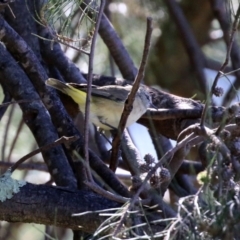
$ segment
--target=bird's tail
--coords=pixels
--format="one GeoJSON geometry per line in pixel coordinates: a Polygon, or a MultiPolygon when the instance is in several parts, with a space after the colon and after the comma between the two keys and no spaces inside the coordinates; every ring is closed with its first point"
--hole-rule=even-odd
{"type": "Polygon", "coordinates": [[[81,104],[79,105],[85,104],[86,100],[86,93],[78,89],[73,87],[74,86],[69,85],[58,80],[53,78],[49,78],[46,82],[45,81],[46,85],[50,86],[58,90],[71,97],[76,103],[81,104]]]}
{"type": "Polygon", "coordinates": [[[68,95],[70,94],[68,94],[69,90],[69,86],[66,84],[58,80],[53,78],[49,78],[46,82],[46,86],[47,85],[59,90],[60,91],[68,95]]]}

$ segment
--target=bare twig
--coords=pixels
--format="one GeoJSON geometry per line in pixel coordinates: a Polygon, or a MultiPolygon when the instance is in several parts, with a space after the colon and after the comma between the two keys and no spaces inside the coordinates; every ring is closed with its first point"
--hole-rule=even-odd
{"type": "Polygon", "coordinates": [[[88,129],[89,123],[90,104],[91,98],[91,89],[92,85],[93,69],[93,65],[94,55],[95,45],[100,24],[100,23],[104,9],[105,4],[105,0],[101,0],[101,3],[96,23],[95,30],[92,40],[92,41],[89,58],[88,76],[87,79],[88,85],[87,89],[87,93],[85,109],[85,113],[84,130],[84,137],[85,141],[84,146],[84,152],[86,164],[86,168],[88,179],[89,181],[93,183],[93,179],[91,173],[89,162],[89,151],[88,147],[89,133],[89,127],[88,129]]]}
{"type": "Polygon", "coordinates": [[[124,108],[119,124],[118,128],[117,133],[114,138],[112,146],[112,152],[110,164],[110,169],[115,172],[118,164],[117,158],[120,145],[121,141],[122,134],[125,128],[128,117],[130,115],[133,104],[135,97],[136,94],[139,88],[141,82],[144,76],[145,68],[150,47],[151,40],[152,26],[152,20],[151,18],[147,18],[147,29],[145,38],[145,42],[143,54],[139,70],[134,82],[133,85],[132,89],[128,96],[127,100],[125,102],[124,108]]]}
{"type": "MultiPolygon", "coordinates": [[[[38,37],[39,39],[43,39],[42,40],[51,42],[52,46],[54,42],[58,43],[62,43],[61,44],[71,48],[79,52],[83,53],[87,55],[90,55],[90,53],[82,49],[76,47],[67,43],[67,42],[62,40],[62,39],[57,36],[56,37],[53,33],[52,35],[53,39],[50,39],[42,37],[39,35],[32,33],[32,35],[38,37]]],[[[70,39],[69,40],[70,42],[70,39]]]]}
{"type": "Polygon", "coordinates": [[[59,43],[55,41],[53,41],[52,40],[52,39],[53,34],[50,28],[39,25],[37,25],[39,29],[38,30],[40,37],[41,35],[40,42],[41,46],[41,50],[43,57],[49,60],[54,62],[54,65],[59,71],[67,82],[82,83],[86,83],[86,79],[84,78],[78,68],[70,61],[68,59],[64,54],[61,49],[61,47],[59,43]],[[52,49],[51,50],[50,44],[51,40],[53,43],[52,49]],[[42,40],[46,39],[50,40],[50,41],[42,40]]]}
{"type": "Polygon", "coordinates": [[[21,100],[8,102],[2,102],[4,103],[0,104],[0,108],[8,106],[12,104],[17,104],[15,103],[19,104],[26,103],[30,103],[34,101],[41,101],[40,97],[39,99],[24,100],[26,99],[21,100]]]}
{"type": "Polygon", "coordinates": [[[167,182],[161,185],[161,190],[163,194],[166,190],[171,181],[171,180],[177,172],[179,168],[183,161],[183,159],[186,155],[186,153],[189,149],[192,146],[198,144],[204,140],[204,139],[209,140],[211,141],[214,146],[222,155],[225,162],[226,163],[230,163],[231,161],[231,155],[230,151],[225,144],[220,138],[215,135],[215,131],[210,129],[206,127],[202,128],[198,125],[197,124],[191,126],[184,130],[179,134],[178,141],[179,141],[185,137],[189,134],[194,134],[197,136],[196,137],[190,140],[187,145],[185,145],[176,152],[175,151],[174,156],[169,163],[169,170],[171,174],[171,179],[167,182]]]}
{"type": "Polygon", "coordinates": [[[15,134],[15,136],[11,145],[11,147],[9,151],[8,158],[7,156],[7,161],[10,161],[11,155],[17,141],[20,133],[24,125],[24,123],[23,119],[21,119],[18,126],[17,130],[15,134]]]}
{"type": "Polygon", "coordinates": [[[63,143],[68,143],[76,141],[77,137],[75,136],[71,136],[73,137],[62,137],[54,142],[45,146],[39,148],[29,153],[20,159],[15,163],[13,165],[11,168],[11,172],[12,172],[18,168],[18,166],[28,159],[37,154],[43,151],[45,151],[49,149],[54,147],[63,143]]]}
{"type": "MultiPolygon", "coordinates": [[[[24,163],[19,166],[18,165],[18,170],[35,170],[39,171],[48,172],[48,169],[45,163],[41,162],[31,162],[29,163],[25,163],[24,165],[24,163]]],[[[0,168],[5,169],[9,168],[13,166],[13,162],[4,162],[0,161],[0,168]]]]}
{"type": "Polygon", "coordinates": [[[196,137],[195,133],[191,133],[190,135],[186,137],[181,141],[173,148],[164,154],[164,155],[159,161],[148,173],[143,182],[142,186],[141,186],[136,194],[141,193],[141,192],[144,188],[144,184],[148,181],[158,168],[162,166],[162,165],[168,161],[169,162],[170,162],[174,154],[180,149],[186,146],[190,141],[196,137]]]}
{"type": "Polygon", "coordinates": [[[168,168],[171,177],[166,181],[161,184],[161,193],[163,197],[164,195],[164,194],[172,180],[182,164],[184,159],[188,153],[194,143],[198,144],[198,143],[202,142],[202,138],[197,136],[191,140],[181,148],[177,151],[175,152],[173,156],[168,163],[168,168]]]}
{"type": "Polygon", "coordinates": [[[17,18],[16,17],[9,4],[7,5],[9,10],[11,13],[13,17],[13,18],[17,18]]]}
{"type": "Polygon", "coordinates": [[[132,209],[137,200],[138,200],[139,196],[144,189],[147,182],[159,167],[163,165],[167,160],[171,159],[175,152],[182,148],[188,144],[188,142],[196,136],[195,133],[192,133],[184,139],[175,146],[176,147],[172,149],[165,154],[154,167],[150,170],[142,183],[142,184],[136,192],[129,204],[128,208],[124,214],[123,214],[120,222],[117,228],[115,229],[114,234],[115,236],[123,223],[127,216],[127,210],[132,209]]]}
{"type": "Polygon", "coordinates": [[[239,22],[240,12],[240,6],[239,4],[237,12],[235,16],[234,22],[233,23],[231,32],[229,42],[227,46],[227,51],[225,60],[223,64],[217,74],[212,85],[211,92],[211,94],[214,94],[214,91],[216,87],[217,83],[229,61],[232,48],[233,43],[234,41],[235,33],[236,33],[239,22]]]}
{"type": "MultiPolygon", "coordinates": [[[[236,76],[236,80],[233,82],[233,86],[229,88],[226,92],[225,96],[223,100],[223,105],[226,105],[225,106],[230,103],[232,99],[236,96],[236,89],[239,89],[240,85],[239,83],[240,81],[240,71],[239,73],[240,65],[240,50],[238,42],[238,38],[234,38],[233,40],[231,54],[230,52],[231,61],[231,65],[230,67],[233,69],[229,69],[229,66],[229,65],[224,68],[225,74],[222,76],[225,76],[226,78],[226,72],[228,72],[227,74],[233,74],[236,76]]],[[[224,2],[220,0],[211,0],[212,10],[216,19],[217,19],[220,25],[221,29],[223,33],[223,39],[225,42],[226,46],[228,46],[230,41],[231,33],[231,12],[234,11],[231,7],[227,7],[231,5],[231,1],[229,2],[224,2]]],[[[220,68],[220,66],[217,70],[217,72],[220,68]]]]}
{"type": "Polygon", "coordinates": [[[5,157],[6,144],[9,130],[11,121],[12,119],[15,107],[16,106],[12,105],[9,113],[8,121],[7,121],[4,133],[2,146],[2,150],[1,154],[3,160],[5,157]]]}
{"type": "Polygon", "coordinates": [[[2,85],[4,96],[2,103],[0,105],[0,121],[6,112],[8,107],[8,104],[5,103],[9,103],[7,102],[11,101],[12,97],[4,85],[2,85]]]}
{"type": "Polygon", "coordinates": [[[99,194],[108,199],[121,203],[125,203],[131,200],[129,199],[131,198],[126,198],[119,195],[114,194],[101,188],[96,184],[95,183],[85,182],[86,185],[95,192],[99,194]]]}
{"type": "MultiPolygon", "coordinates": [[[[205,67],[215,71],[219,71],[220,68],[222,64],[218,61],[213,59],[207,58],[205,55],[205,67]]],[[[225,71],[229,73],[227,74],[231,74],[233,70],[234,69],[230,66],[226,66],[225,71]]]]}
{"type": "MultiPolygon", "coordinates": [[[[104,42],[108,48],[113,58],[121,73],[124,78],[129,80],[132,81],[136,78],[137,70],[128,52],[122,42],[120,38],[117,34],[115,30],[105,14],[103,14],[100,25],[99,29],[99,33],[104,42]]],[[[84,0],[80,5],[82,9],[85,9],[87,4],[88,6],[90,1],[91,0],[84,0]]],[[[93,19],[93,16],[92,11],[87,11],[88,16],[93,19]]]]}
{"type": "MultiPolygon", "coordinates": [[[[240,12],[240,6],[239,4],[238,9],[233,23],[231,32],[229,42],[227,45],[227,51],[225,60],[217,74],[212,85],[211,90],[210,96],[211,98],[214,93],[219,79],[223,74],[223,72],[229,61],[232,48],[233,43],[234,41],[235,33],[236,33],[239,22],[240,12]]],[[[203,126],[206,118],[207,113],[207,109],[209,106],[211,101],[209,99],[206,103],[202,114],[201,121],[200,125],[203,126]]]]}

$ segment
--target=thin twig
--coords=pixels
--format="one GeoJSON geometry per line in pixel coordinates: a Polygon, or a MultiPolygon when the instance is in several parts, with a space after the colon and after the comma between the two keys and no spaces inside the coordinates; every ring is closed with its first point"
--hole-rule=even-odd
{"type": "Polygon", "coordinates": [[[164,155],[159,161],[148,173],[143,182],[141,186],[138,190],[134,196],[135,198],[135,195],[139,196],[139,195],[143,190],[146,183],[156,171],[161,166],[168,161],[169,162],[170,162],[175,153],[180,149],[186,146],[189,142],[190,141],[196,137],[195,133],[191,133],[191,134],[178,143],[176,146],[164,154],[164,155]]]}
{"type": "MultiPolygon", "coordinates": [[[[223,76],[221,77],[225,77],[228,81],[231,86],[228,90],[224,89],[226,93],[221,104],[225,106],[229,104],[234,97],[236,97],[237,89],[239,89],[240,85],[240,71],[239,73],[240,65],[240,50],[238,42],[238,37],[237,37],[233,39],[232,47],[230,56],[231,58],[231,66],[228,65],[224,70],[225,72],[223,76]],[[227,74],[231,74],[235,75],[236,79],[233,83],[227,78],[227,74]]],[[[231,28],[231,13],[235,10],[227,6],[230,4],[220,0],[211,0],[212,10],[216,19],[217,19],[220,25],[221,29],[223,33],[223,39],[226,45],[226,47],[229,43],[230,34],[231,28]]],[[[219,67],[218,67],[217,71],[221,68],[219,67]]]]}
{"type": "Polygon", "coordinates": [[[202,137],[197,136],[188,142],[188,144],[187,144],[174,153],[173,157],[170,160],[167,165],[168,165],[168,169],[170,173],[170,178],[163,182],[160,187],[162,196],[164,196],[164,194],[172,181],[174,177],[178,171],[183,162],[184,159],[190,150],[192,146],[194,143],[198,144],[203,141],[202,137]]]}
{"type": "Polygon", "coordinates": [[[234,42],[234,38],[238,27],[240,14],[240,6],[239,4],[234,20],[232,27],[232,29],[230,33],[230,37],[228,41],[226,40],[227,47],[227,51],[225,60],[223,64],[217,74],[212,85],[211,92],[211,94],[214,94],[214,91],[216,87],[218,81],[221,76],[225,74],[223,72],[224,70],[228,64],[231,54],[232,47],[234,42]]]}
{"type": "Polygon", "coordinates": [[[45,151],[47,150],[63,143],[68,143],[76,141],[78,137],[77,136],[74,136],[70,137],[62,137],[54,142],[47,145],[39,148],[31,152],[24,156],[15,163],[13,165],[11,168],[11,172],[12,172],[18,168],[18,166],[28,159],[37,154],[43,151],[45,151]]]}
{"type": "Polygon", "coordinates": [[[90,104],[91,98],[91,91],[93,72],[93,65],[94,55],[95,45],[100,24],[100,23],[104,9],[105,4],[105,0],[101,0],[101,3],[96,23],[95,30],[92,40],[92,41],[89,58],[89,63],[87,81],[88,82],[87,93],[85,109],[85,113],[84,130],[84,137],[85,141],[84,146],[84,153],[86,164],[86,170],[89,182],[93,183],[94,182],[92,176],[89,163],[89,149],[88,145],[89,135],[89,127],[88,129],[89,123],[90,104]]]}
{"type": "Polygon", "coordinates": [[[8,158],[7,156],[7,161],[10,161],[11,155],[18,139],[20,133],[24,125],[24,121],[25,120],[21,119],[18,126],[17,131],[15,133],[14,139],[13,139],[10,150],[9,151],[8,158]]]}
{"type": "Polygon", "coordinates": [[[127,216],[128,210],[132,209],[132,208],[136,202],[138,200],[139,196],[144,189],[147,182],[159,167],[163,165],[165,162],[173,157],[174,153],[188,144],[188,142],[196,136],[195,133],[192,133],[180,142],[173,148],[167,152],[151,170],[150,170],[142,183],[142,184],[136,192],[135,194],[132,198],[126,211],[122,216],[119,224],[115,230],[114,232],[114,236],[116,236],[117,233],[127,216]]]}
{"type": "MultiPolygon", "coordinates": [[[[18,103],[19,104],[23,103],[27,103],[35,101],[39,101],[42,99],[34,99],[32,100],[22,100],[7,102],[2,102],[4,103],[0,104],[0,108],[3,108],[9,106],[9,105],[18,103]]],[[[17,139],[18,134],[21,129],[24,122],[22,120],[18,129],[13,143],[12,144],[11,148],[9,152],[8,158],[7,158],[9,161],[11,154],[11,153],[13,149],[17,139]]],[[[5,157],[4,154],[5,156],[5,143],[6,137],[4,137],[4,139],[2,151],[2,159],[6,158],[5,157]]],[[[6,132],[8,128],[9,127],[6,127],[6,132]]],[[[11,111],[10,114],[9,119],[11,115],[11,111]]],[[[6,99],[8,99],[7,97],[6,99]]],[[[13,108],[12,109],[13,111],[13,108]]]]}
{"type": "MultiPolygon", "coordinates": [[[[41,162],[29,162],[31,163],[20,164],[22,165],[18,166],[18,170],[35,170],[39,171],[48,172],[48,169],[45,163],[41,162]]],[[[0,168],[2,169],[6,169],[12,167],[14,163],[12,162],[14,161],[10,162],[6,162],[0,161],[0,168]]]]}
{"type": "Polygon", "coordinates": [[[99,194],[108,199],[121,203],[125,203],[131,200],[129,199],[131,198],[126,198],[119,195],[114,194],[101,188],[96,184],[95,183],[85,182],[86,185],[95,192],[99,194]]]}
{"type": "Polygon", "coordinates": [[[11,13],[13,17],[13,18],[17,18],[16,17],[11,8],[9,4],[7,4],[8,8],[11,13]]]}
{"type": "Polygon", "coordinates": [[[0,104],[0,108],[11,105],[12,104],[17,104],[15,103],[19,104],[26,103],[30,103],[34,101],[41,101],[40,97],[39,99],[25,100],[21,100],[8,102],[4,102],[0,104]]]}
{"type": "MultiPolygon", "coordinates": [[[[227,51],[225,60],[217,74],[212,85],[211,91],[210,94],[210,98],[213,95],[219,79],[224,73],[223,72],[229,61],[232,47],[234,40],[235,33],[236,33],[239,22],[240,12],[240,6],[239,4],[238,8],[233,24],[231,33],[229,43],[227,46],[227,51]]],[[[201,119],[201,121],[200,125],[203,126],[207,115],[207,108],[208,108],[210,104],[210,100],[208,100],[205,105],[204,108],[201,119]]]]}
{"type": "Polygon", "coordinates": [[[145,68],[147,61],[149,51],[151,42],[152,26],[152,20],[151,18],[147,18],[147,28],[146,32],[144,49],[143,54],[138,73],[134,81],[132,89],[128,96],[127,100],[125,102],[124,108],[119,124],[117,132],[113,140],[112,148],[112,152],[110,164],[110,169],[115,172],[118,165],[118,154],[122,136],[122,134],[125,128],[128,117],[130,115],[133,104],[135,97],[136,94],[139,88],[141,82],[144,76],[145,70],[145,68]]]}
{"type": "MultiPolygon", "coordinates": [[[[85,182],[85,183],[90,189],[106,198],[111,200],[114,201],[121,203],[126,203],[130,202],[131,198],[122,197],[122,196],[114,194],[101,188],[96,184],[95,183],[85,182]]],[[[135,202],[135,203],[143,205],[147,205],[150,204],[150,199],[145,199],[135,202]]]]}
{"type": "Polygon", "coordinates": [[[80,48],[78,48],[65,42],[56,36],[52,34],[53,38],[54,39],[49,39],[42,37],[39,35],[32,33],[32,35],[38,37],[39,39],[43,39],[42,40],[51,42],[53,45],[54,41],[55,43],[59,43],[71,48],[81,53],[83,53],[87,55],[90,55],[90,53],[80,48]]]}
{"type": "Polygon", "coordinates": [[[6,124],[3,138],[2,150],[1,155],[3,160],[5,157],[6,144],[9,130],[10,126],[10,125],[14,111],[15,107],[14,109],[14,105],[12,105],[9,113],[8,120],[6,124]]]}
{"type": "Polygon", "coordinates": [[[6,112],[8,108],[8,105],[4,105],[7,103],[12,100],[12,96],[10,94],[7,90],[5,86],[3,84],[2,86],[4,97],[2,103],[0,105],[0,122],[2,118],[6,112]]]}

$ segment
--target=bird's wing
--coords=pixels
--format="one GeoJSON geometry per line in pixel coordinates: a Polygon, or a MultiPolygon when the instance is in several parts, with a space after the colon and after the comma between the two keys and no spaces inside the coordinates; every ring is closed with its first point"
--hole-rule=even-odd
{"type": "MultiPolygon", "coordinates": [[[[81,90],[85,92],[87,92],[87,84],[83,84],[71,83],[67,83],[67,85],[69,85],[77,89],[81,90]]],[[[92,88],[98,88],[98,86],[94,85],[92,85],[92,88]]]]}
{"type": "MultiPolygon", "coordinates": [[[[92,85],[92,96],[94,96],[109,99],[118,102],[124,102],[127,98],[129,91],[130,93],[131,87],[132,86],[119,86],[111,85],[99,87],[94,85],[92,85]]],[[[69,85],[85,92],[87,91],[87,85],[85,84],[78,84],[70,83],[69,85]]]]}

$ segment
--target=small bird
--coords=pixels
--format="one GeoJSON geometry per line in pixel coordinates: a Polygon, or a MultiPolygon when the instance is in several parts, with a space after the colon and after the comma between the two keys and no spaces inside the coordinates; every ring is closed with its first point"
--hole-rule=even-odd
{"type": "MultiPolygon", "coordinates": [[[[90,121],[95,125],[99,127],[104,130],[110,130],[117,129],[119,124],[124,107],[125,102],[132,88],[132,85],[122,86],[112,85],[97,87],[99,86],[92,86],[92,92],[90,104],[90,121]]],[[[84,114],[86,99],[87,84],[64,83],[56,79],[50,78],[46,81],[46,85],[50,86],[71,97],[78,105],[81,110],[84,114]]],[[[127,120],[126,127],[130,126],[132,124],[138,120],[146,111],[148,107],[152,106],[152,99],[145,86],[141,85],[138,90],[136,94],[135,99],[133,103],[133,108],[127,120]]]]}

